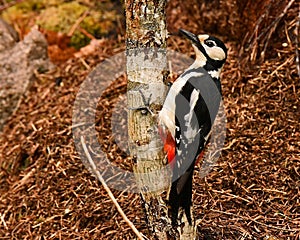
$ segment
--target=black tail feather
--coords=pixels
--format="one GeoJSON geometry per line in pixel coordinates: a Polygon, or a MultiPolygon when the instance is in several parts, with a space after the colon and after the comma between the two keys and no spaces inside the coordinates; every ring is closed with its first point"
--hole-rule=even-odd
{"type": "Polygon", "coordinates": [[[172,225],[176,227],[177,223],[179,209],[181,206],[184,210],[188,221],[191,226],[192,224],[191,214],[192,196],[192,179],[193,177],[192,170],[189,174],[188,178],[185,182],[183,188],[182,186],[181,191],[178,191],[178,182],[180,181],[181,177],[172,183],[172,184],[169,196],[169,203],[171,210],[171,215],[172,225]]]}

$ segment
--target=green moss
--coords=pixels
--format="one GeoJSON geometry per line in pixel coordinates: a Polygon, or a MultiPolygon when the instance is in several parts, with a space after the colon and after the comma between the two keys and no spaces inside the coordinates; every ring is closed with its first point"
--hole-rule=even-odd
{"type": "Polygon", "coordinates": [[[68,34],[72,28],[84,13],[88,12],[87,16],[81,21],[78,27],[72,35],[71,41],[71,45],[77,49],[89,43],[90,39],[87,35],[82,33],[79,28],[83,29],[88,33],[96,38],[100,38],[112,31],[115,27],[115,20],[119,17],[114,9],[113,10],[109,3],[108,6],[102,4],[98,2],[95,2],[93,7],[89,7],[80,1],[48,0],[27,0],[10,8],[3,14],[3,18],[9,22],[14,23],[18,22],[19,25],[24,25],[27,29],[26,25],[30,29],[29,25],[38,24],[41,28],[52,31],[68,34]]]}
{"type": "Polygon", "coordinates": [[[42,11],[40,15],[37,20],[37,24],[38,24],[43,28],[54,31],[59,32],[67,33],[70,29],[72,25],[74,25],[76,21],[84,12],[88,10],[88,8],[79,4],[80,3],[74,2],[69,2],[71,3],[66,3],[56,6],[50,7],[42,11]]]}
{"type": "MultiPolygon", "coordinates": [[[[104,34],[108,33],[108,32],[113,26],[112,20],[115,18],[113,13],[107,12],[105,14],[98,11],[89,10],[89,8],[76,2],[68,2],[60,5],[56,7],[51,7],[44,10],[39,17],[37,23],[43,28],[57,32],[68,33],[72,27],[76,22],[85,12],[89,11],[89,13],[80,24],[79,26],[90,34],[97,38],[104,34]]],[[[90,39],[85,35],[77,29],[72,36],[71,41],[71,45],[77,48],[84,46],[89,43],[90,39]]]]}
{"type": "Polygon", "coordinates": [[[56,4],[56,5],[60,4],[64,1],[62,0],[29,0],[22,2],[15,5],[11,7],[4,11],[1,15],[3,19],[11,23],[17,22],[25,20],[26,22],[30,22],[30,20],[34,19],[42,10],[48,7],[52,4],[56,4]]]}
{"type": "Polygon", "coordinates": [[[25,13],[27,12],[34,11],[38,11],[46,7],[46,1],[34,0],[29,0],[31,1],[26,1],[22,2],[19,4],[17,4],[11,8],[13,8],[18,9],[25,13]]]}

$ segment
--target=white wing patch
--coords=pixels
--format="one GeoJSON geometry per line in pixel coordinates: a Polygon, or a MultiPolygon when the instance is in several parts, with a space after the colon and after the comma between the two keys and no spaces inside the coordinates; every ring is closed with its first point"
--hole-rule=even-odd
{"type": "MultiPolygon", "coordinates": [[[[166,98],[162,109],[159,114],[159,124],[162,124],[166,126],[170,132],[174,140],[175,136],[175,100],[176,96],[180,91],[189,79],[193,77],[199,77],[203,76],[203,73],[195,71],[191,71],[189,74],[185,74],[184,77],[180,77],[175,81],[170,89],[168,94],[166,98]]],[[[188,69],[187,70],[194,67],[193,66],[193,65],[188,69]]],[[[194,95],[196,94],[198,93],[194,93],[194,95]]]]}
{"type": "Polygon", "coordinates": [[[194,111],[194,108],[196,104],[199,97],[200,92],[198,91],[200,90],[194,89],[192,92],[190,100],[190,111],[187,115],[186,114],[184,118],[186,123],[186,126],[190,126],[189,125],[191,121],[192,115],[192,111],[194,111]]]}
{"type": "Polygon", "coordinates": [[[209,75],[213,78],[219,78],[220,76],[220,75],[222,68],[218,69],[216,72],[216,70],[210,71],[208,71],[209,75]]]}
{"type": "Polygon", "coordinates": [[[187,128],[187,131],[184,132],[184,134],[187,139],[189,144],[192,143],[195,138],[196,135],[199,131],[199,127],[197,130],[197,126],[194,130],[192,127],[192,125],[191,123],[195,106],[198,100],[200,94],[199,90],[195,89],[194,89],[191,95],[190,102],[190,109],[189,113],[185,115],[184,120],[185,118],[185,124],[187,128]]]}

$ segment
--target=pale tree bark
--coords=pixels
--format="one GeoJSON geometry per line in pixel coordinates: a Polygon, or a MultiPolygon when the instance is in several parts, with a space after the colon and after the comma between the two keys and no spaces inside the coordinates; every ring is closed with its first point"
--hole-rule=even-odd
{"type": "Polygon", "coordinates": [[[126,42],[127,52],[127,73],[128,83],[127,87],[128,111],[128,121],[129,147],[131,155],[136,162],[134,169],[138,185],[144,205],[147,223],[151,233],[155,239],[195,239],[195,226],[189,226],[185,218],[182,218],[183,224],[177,229],[173,229],[171,225],[171,221],[168,215],[168,208],[165,199],[171,183],[171,173],[169,167],[166,167],[166,159],[163,150],[163,144],[157,130],[157,114],[163,103],[166,95],[167,89],[164,82],[168,75],[167,67],[166,44],[167,35],[165,10],[166,0],[126,0],[126,28],[127,38],[126,42]]]}

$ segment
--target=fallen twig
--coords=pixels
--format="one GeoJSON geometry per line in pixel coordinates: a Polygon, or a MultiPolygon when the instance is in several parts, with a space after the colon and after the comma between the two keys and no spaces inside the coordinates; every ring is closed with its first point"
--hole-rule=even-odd
{"type": "Polygon", "coordinates": [[[0,12],[1,12],[7,9],[8,8],[13,6],[24,1],[25,0],[16,0],[5,4],[2,6],[0,6],[0,12]]]}
{"type": "Polygon", "coordinates": [[[95,173],[98,179],[101,183],[108,194],[110,198],[125,221],[133,231],[140,240],[144,240],[144,239],[143,235],[139,232],[132,222],[128,219],[126,215],[118,203],[116,199],[100,173],[97,169],[95,164],[90,155],[86,145],[83,137],[81,135],[81,142],[82,146],[94,173],[95,173]]]}
{"type": "Polygon", "coordinates": [[[265,54],[271,38],[273,34],[276,30],[281,19],[285,16],[292,5],[294,4],[295,0],[291,0],[285,7],[279,16],[276,17],[266,28],[259,31],[260,24],[264,22],[267,18],[269,18],[270,11],[272,4],[269,4],[266,8],[265,12],[259,17],[256,23],[255,28],[253,32],[249,38],[248,43],[250,45],[248,49],[251,49],[250,60],[253,61],[256,59],[257,55],[257,51],[259,46],[259,42],[263,43],[263,48],[261,52],[261,59],[264,60],[265,54]]]}
{"type": "Polygon", "coordinates": [[[265,42],[263,51],[262,52],[262,59],[264,60],[265,53],[269,43],[269,41],[272,35],[275,31],[280,21],[286,14],[288,10],[292,5],[295,1],[296,0],[291,0],[284,9],[282,13],[270,24],[271,27],[268,34],[267,35],[263,40],[263,42],[265,42]]]}
{"type": "Polygon", "coordinates": [[[296,30],[295,28],[296,36],[296,49],[295,47],[296,51],[296,66],[298,73],[299,79],[300,77],[300,63],[299,48],[300,48],[299,43],[299,35],[300,19],[300,5],[299,3],[298,17],[298,21],[296,23],[296,30]]]}
{"type": "Polygon", "coordinates": [[[67,35],[67,36],[71,37],[74,33],[75,31],[83,20],[84,20],[89,13],[89,11],[85,11],[80,18],[78,18],[74,25],[73,25],[67,35]]]}

